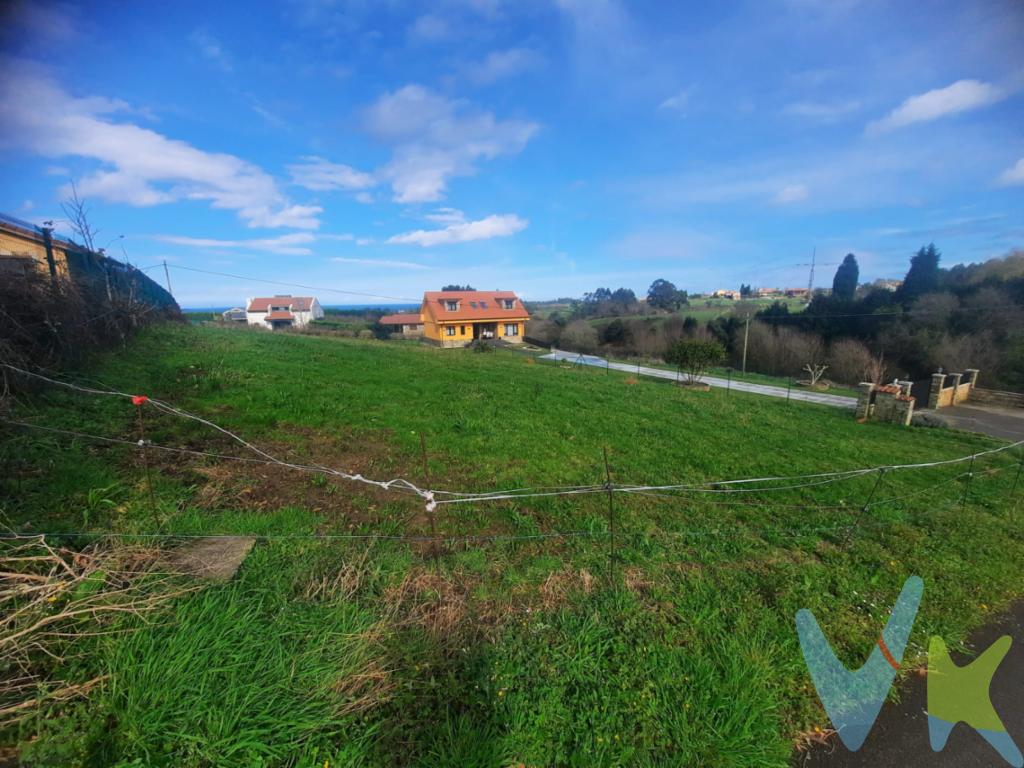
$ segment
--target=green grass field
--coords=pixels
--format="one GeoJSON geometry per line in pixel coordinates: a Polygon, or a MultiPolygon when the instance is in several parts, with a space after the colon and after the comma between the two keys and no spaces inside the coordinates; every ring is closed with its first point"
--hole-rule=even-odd
{"type": "MultiPolygon", "coordinates": [[[[279,467],[149,452],[154,506],[136,448],[1,425],[3,520],[14,530],[64,532],[61,543],[74,548],[93,540],[84,533],[173,534],[253,533],[262,537],[231,583],[207,586],[140,618],[125,616],[116,632],[84,636],[62,662],[40,660],[41,670],[71,682],[108,675],[86,698],[51,704],[2,734],[30,765],[307,766],[786,766],[800,733],[828,725],[802,662],[793,621],[799,607],[813,610],[843,661],[857,667],[870,650],[905,578],[922,575],[926,593],[908,653],[918,662],[933,632],[953,644],[1020,595],[1024,545],[1010,495],[1019,453],[979,458],[966,500],[963,464],[887,473],[865,512],[876,476],[771,493],[614,496],[616,539],[610,539],[607,495],[552,496],[438,507],[436,527],[443,534],[493,537],[447,542],[438,553],[424,540],[324,538],[328,535],[428,536],[431,527],[421,499],[279,467]],[[555,531],[587,535],[530,538],[555,531]]],[[[690,392],[666,383],[540,362],[514,352],[477,353],[385,342],[169,325],[151,330],[69,378],[158,398],[218,422],[281,456],[385,479],[400,476],[426,486],[419,439],[425,436],[432,487],[460,491],[603,483],[605,448],[615,483],[680,483],[818,472],[959,457],[1000,444],[965,432],[855,423],[848,411],[721,391],[690,392]]],[[[52,387],[17,401],[10,418],[56,428],[135,440],[136,410],[121,398],[92,397],[52,387]]],[[[201,424],[146,410],[146,435],[156,443],[243,456],[243,448],[201,424]]]]}

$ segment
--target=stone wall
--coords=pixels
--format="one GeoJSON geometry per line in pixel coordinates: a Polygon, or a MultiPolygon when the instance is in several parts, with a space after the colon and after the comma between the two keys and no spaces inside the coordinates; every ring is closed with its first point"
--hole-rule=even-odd
{"type": "Polygon", "coordinates": [[[897,381],[890,385],[878,385],[868,382],[859,383],[859,395],[854,417],[860,422],[876,421],[907,425],[911,423],[916,399],[909,394],[913,382],[905,381],[897,381]]]}
{"type": "Polygon", "coordinates": [[[1024,394],[991,390],[980,388],[972,388],[970,398],[970,402],[974,404],[1008,408],[1024,408],[1024,394]]]}
{"type": "Polygon", "coordinates": [[[973,398],[971,394],[977,385],[979,369],[967,369],[962,373],[936,373],[932,375],[932,383],[929,395],[928,408],[937,409],[957,405],[973,398]]]}

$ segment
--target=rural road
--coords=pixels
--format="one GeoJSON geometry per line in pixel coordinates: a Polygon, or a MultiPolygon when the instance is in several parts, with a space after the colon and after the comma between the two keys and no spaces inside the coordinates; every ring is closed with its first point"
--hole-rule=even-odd
{"type": "MultiPolygon", "coordinates": [[[[609,362],[601,357],[556,350],[540,358],[545,359],[570,362],[642,375],[671,380],[675,380],[677,376],[675,372],[666,370],[620,363],[609,362]]],[[[734,380],[730,382],[726,379],[704,375],[701,380],[713,387],[725,388],[729,386],[732,390],[787,399],[787,388],[745,382],[734,380]]],[[[856,398],[813,392],[809,392],[794,388],[788,392],[788,399],[854,410],[856,405],[856,398]]]]}

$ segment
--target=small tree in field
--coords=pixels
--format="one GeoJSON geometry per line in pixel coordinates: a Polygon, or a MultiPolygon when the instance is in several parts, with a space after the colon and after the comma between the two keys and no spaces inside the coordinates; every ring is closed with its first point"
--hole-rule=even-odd
{"type": "Polygon", "coordinates": [[[671,345],[667,351],[665,358],[667,362],[674,364],[680,371],[684,373],[689,384],[697,384],[709,368],[722,362],[725,357],[725,351],[721,344],[715,341],[698,339],[687,339],[683,338],[671,345]]]}
{"type": "Polygon", "coordinates": [[[799,339],[798,347],[800,350],[802,359],[806,361],[802,369],[809,374],[808,387],[815,388],[829,366],[826,362],[827,356],[827,350],[824,340],[816,334],[803,334],[799,339]]]}

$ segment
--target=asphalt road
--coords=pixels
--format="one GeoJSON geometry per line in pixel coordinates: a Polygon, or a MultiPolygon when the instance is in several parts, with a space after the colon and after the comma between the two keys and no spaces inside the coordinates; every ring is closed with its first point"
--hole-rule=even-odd
{"type": "Polygon", "coordinates": [[[954,428],[986,434],[994,437],[1016,442],[1024,439],[1024,409],[1019,408],[1011,409],[988,406],[978,407],[967,405],[960,405],[943,409],[932,411],[954,428]]]}
{"type": "MultiPolygon", "coordinates": [[[[713,387],[724,388],[755,394],[854,410],[856,406],[856,398],[808,391],[797,388],[789,390],[781,387],[744,382],[709,376],[702,376],[701,381],[713,387]]],[[[666,370],[620,363],[609,362],[601,357],[556,350],[541,358],[557,360],[597,367],[664,379],[674,380],[678,377],[675,372],[666,370]]]]}
{"type": "MultiPolygon", "coordinates": [[[[926,712],[926,678],[914,675],[901,688],[901,700],[897,705],[887,701],[863,746],[856,752],[849,752],[839,741],[830,747],[816,748],[793,759],[794,766],[819,768],[872,768],[892,766],[904,768],[989,768],[1008,765],[992,747],[964,722],[955,726],[944,749],[936,753],[930,748],[926,712]]],[[[1013,641],[1009,651],[996,671],[990,689],[991,701],[1008,732],[1019,747],[1024,746],[1024,602],[1016,605],[1009,613],[972,635],[969,643],[976,654],[983,651],[1002,635],[1009,634],[1013,641]]],[[[953,653],[953,659],[959,665],[966,665],[974,657],[953,653]]]]}

